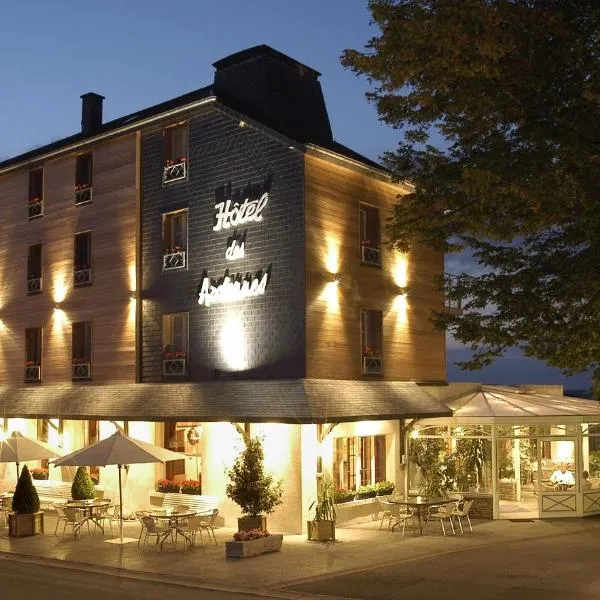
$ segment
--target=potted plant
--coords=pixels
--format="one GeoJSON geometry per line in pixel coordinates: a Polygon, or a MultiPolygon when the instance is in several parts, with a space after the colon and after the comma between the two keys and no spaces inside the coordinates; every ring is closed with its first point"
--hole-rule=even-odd
{"type": "Polygon", "coordinates": [[[321,480],[316,499],[309,508],[309,512],[314,506],[314,516],[313,520],[307,521],[307,531],[309,540],[313,539],[319,541],[335,540],[335,523],[336,517],[335,500],[335,490],[331,478],[324,476],[321,480]]]}
{"type": "Polygon", "coordinates": [[[372,498],[377,495],[377,489],[375,485],[367,484],[359,487],[357,491],[358,495],[358,499],[363,499],[372,498]]]}
{"type": "Polygon", "coordinates": [[[226,558],[242,558],[259,555],[268,552],[278,551],[281,550],[283,536],[280,534],[271,534],[265,530],[254,529],[247,531],[240,531],[233,534],[233,541],[228,541],[225,543],[226,549],[226,558]]]}
{"type": "Polygon", "coordinates": [[[163,493],[180,493],[180,484],[172,480],[166,479],[162,479],[157,482],[156,491],[163,493]]]}
{"type": "Polygon", "coordinates": [[[49,472],[48,469],[42,468],[33,468],[30,472],[32,479],[39,480],[48,480],[49,476],[49,472]]]}
{"type": "Polygon", "coordinates": [[[186,494],[197,495],[201,495],[201,482],[196,480],[186,480],[181,483],[181,493],[186,494]]]}
{"type": "Polygon", "coordinates": [[[33,485],[30,473],[26,464],[22,469],[12,500],[12,512],[8,514],[9,528],[9,536],[14,537],[30,536],[44,533],[44,513],[40,510],[40,501],[36,490],[33,485]]]}
{"type": "Polygon", "coordinates": [[[384,496],[392,494],[395,488],[395,484],[391,482],[385,481],[380,481],[375,484],[376,492],[376,496],[384,496]]]}
{"type": "Polygon", "coordinates": [[[341,489],[334,492],[335,503],[340,504],[350,502],[354,500],[356,496],[356,491],[350,490],[341,489]]]}
{"type": "Polygon", "coordinates": [[[245,448],[238,456],[227,474],[231,481],[226,488],[226,495],[241,508],[243,516],[238,519],[238,531],[255,529],[266,530],[266,516],[282,503],[282,481],[275,482],[272,476],[264,473],[264,453],[261,438],[246,438],[245,443],[245,448]]]}
{"type": "Polygon", "coordinates": [[[79,466],[76,472],[71,489],[71,495],[74,500],[91,500],[95,498],[96,494],[95,488],[86,468],[82,466],[79,466]]]}

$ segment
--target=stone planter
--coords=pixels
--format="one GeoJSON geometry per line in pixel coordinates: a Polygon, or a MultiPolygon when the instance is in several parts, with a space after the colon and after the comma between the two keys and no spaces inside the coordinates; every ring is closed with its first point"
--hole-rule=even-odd
{"type": "Polygon", "coordinates": [[[324,541],[335,540],[335,521],[322,520],[320,521],[307,521],[307,530],[308,540],[324,541]]]}
{"type": "Polygon", "coordinates": [[[266,516],[260,515],[256,517],[247,516],[238,518],[238,531],[248,531],[254,529],[267,530],[267,521],[266,516]]]}
{"type": "Polygon", "coordinates": [[[247,541],[236,541],[234,540],[225,542],[226,558],[243,558],[255,556],[269,552],[280,551],[282,546],[283,534],[271,534],[269,536],[247,541]]]}
{"type": "Polygon", "coordinates": [[[41,510],[37,512],[29,514],[21,514],[12,512],[8,514],[9,534],[10,537],[20,537],[37,535],[44,533],[44,514],[41,510]]]}

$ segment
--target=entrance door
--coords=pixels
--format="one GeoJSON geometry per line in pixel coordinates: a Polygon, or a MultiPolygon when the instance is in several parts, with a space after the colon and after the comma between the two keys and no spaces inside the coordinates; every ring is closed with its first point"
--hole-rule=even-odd
{"type": "Polygon", "coordinates": [[[539,517],[538,500],[535,484],[538,470],[538,440],[534,438],[497,439],[497,483],[498,515],[499,519],[530,519],[539,517]]]}
{"type": "Polygon", "coordinates": [[[536,485],[538,493],[540,518],[555,517],[577,516],[577,492],[576,477],[578,472],[577,468],[576,439],[541,438],[539,445],[539,467],[536,485]]]}

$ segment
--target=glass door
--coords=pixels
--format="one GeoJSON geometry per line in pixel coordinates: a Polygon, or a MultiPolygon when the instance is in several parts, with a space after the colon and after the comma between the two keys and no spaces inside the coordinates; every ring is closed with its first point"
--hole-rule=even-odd
{"type": "Polygon", "coordinates": [[[536,485],[538,492],[540,517],[560,517],[577,515],[577,462],[576,439],[540,438],[539,447],[539,467],[536,485]]]}

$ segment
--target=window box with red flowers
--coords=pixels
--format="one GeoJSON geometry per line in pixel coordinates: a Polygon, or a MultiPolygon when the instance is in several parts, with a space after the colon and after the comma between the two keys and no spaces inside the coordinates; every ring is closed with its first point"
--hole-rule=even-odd
{"type": "Polygon", "coordinates": [[[163,171],[163,184],[164,184],[187,179],[187,157],[183,156],[175,159],[166,159],[163,171]]]}
{"type": "Polygon", "coordinates": [[[178,376],[184,376],[187,372],[187,356],[185,352],[165,352],[163,355],[163,376],[167,377],[178,376]]]}
{"type": "Polygon", "coordinates": [[[74,201],[75,205],[78,205],[90,202],[92,201],[92,188],[91,184],[79,184],[75,185],[74,196],[74,201]]]}
{"type": "Polygon", "coordinates": [[[157,482],[156,487],[156,491],[162,493],[179,493],[181,488],[179,483],[175,481],[167,479],[162,479],[157,482]]]}
{"type": "Polygon", "coordinates": [[[371,240],[366,239],[361,241],[361,263],[376,266],[380,266],[381,264],[380,249],[376,243],[371,240]]]}
{"type": "Polygon", "coordinates": [[[181,482],[181,493],[184,494],[197,495],[201,495],[201,482],[196,480],[185,480],[181,482]]]}
{"type": "Polygon", "coordinates": [[[25,382],[30,383],[36,383],[41,381],[41,366],[39,361],[27,360],[24,366],[24,378],[25,382]]]}
{"type": "Polygon", "coordinates": [[[362,358],[362,370],[363,374],[382,374],[382,358],[380,353],[373,348],[369,346],[365,346],[363,349],[362,358]]]}
{"type": "Polygon", "coordinates": [[[163,270],[170,270],[184,268],[186,267],[186,250],[179,246],[164,250],[163,255],[163,270]]]}
{"type": "Polygon", "coordinates": [[[41,197],[35,197],[29,198],[28,205],[28,218],[31,219],[42,216],[43,214],[43,202],[41,197]]]}
{"type": "Polygon", "coordinates": [[[80,380],[91,379],[91,359],[82,357],[80,358],[72,358],[72,380],[80,380]]]}
{"type": "Polygon", "coordinates": [[[73,273],[74,279],[74,286],[79,287],[92,284],[92,271],[89,265],[85,264],[75,264],[73,273]]]}
{"type": "Polygon", "coordinates": [[[31,468],[30,472],[32,479],[37,480],[48,480],[49,478],[49,470],[46,468],[31,468]]]}

